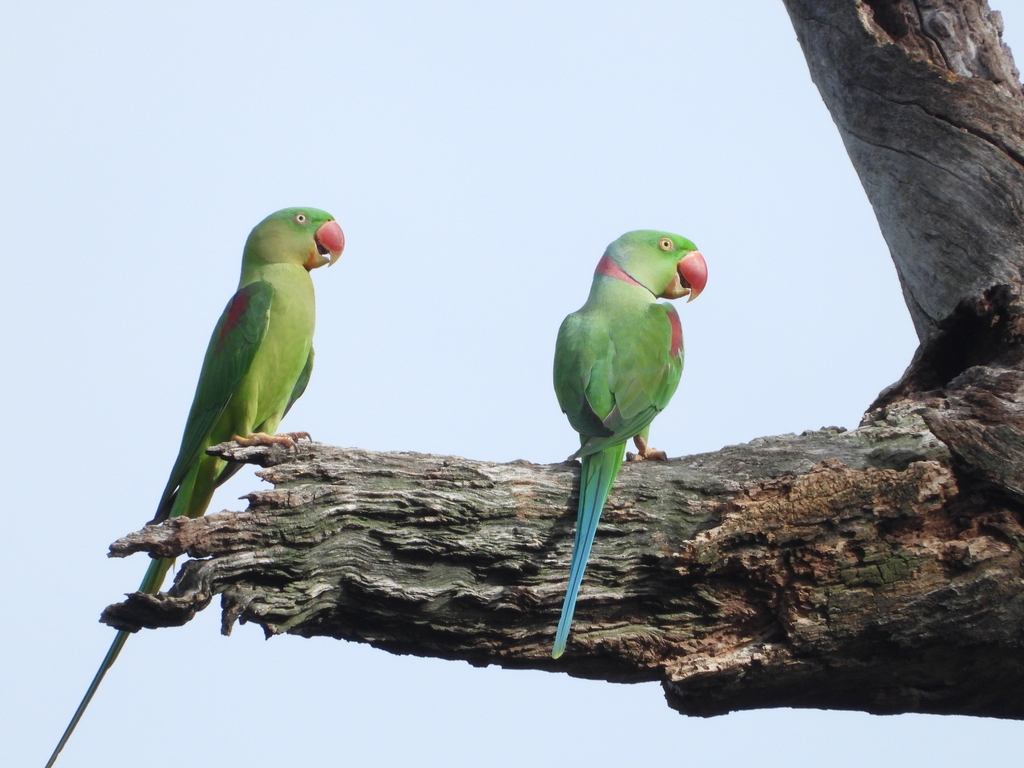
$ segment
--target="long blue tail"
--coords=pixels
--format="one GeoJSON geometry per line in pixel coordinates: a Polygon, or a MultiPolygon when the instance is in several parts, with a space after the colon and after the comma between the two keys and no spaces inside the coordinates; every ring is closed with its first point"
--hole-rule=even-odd
{"type": "MultiPolygon", "coordinates": [[[[52,768],[58,756],[69,739],[96,692],[105,675],[115,662],[130,633],[125,630],[119,630],[85,694],[47,763],[45,768],[52,768]]],[[[150,594],[156,594],[173,560],[169,559],[153,559],[141,584],[138,591],[150,594]]]]}
{"type": "Polygon", "coordinates": [[[600,516],[624,456],[625,442],[581,458],[582,463],[577,520],[569,580],[551,656],[556,659],[564,653],[569,634],[578,594],[597,528],[600,516]]]}

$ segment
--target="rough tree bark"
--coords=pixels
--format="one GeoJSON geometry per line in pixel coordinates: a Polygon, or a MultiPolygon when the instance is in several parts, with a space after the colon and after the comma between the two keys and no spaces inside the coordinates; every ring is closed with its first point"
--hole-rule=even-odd
{"type": "Polygon", "coordinates": [[[754,707],[811,706],[891,713],[912,711],[1024,718],[1024,332],[1021,267],[1024,261],[1024,97],[1011,56],[1001,41],[1001,18],[979,0],[785,0],[812,73],[864,185],[890,248],[921,344],[903,378],[879,396],[860,428],[764,438],[709,454],[624,466],[601,524],[567,654],[555,662],[548,656],[571,550],[577,465],[490,464],[457,458],[304,445],[296,452],[225,444],[213,450],[232,460],[259,462],[276,489],[250,494],[248,510],[150,526],[115,543],[112,554],[191,555],[168,594],[133,596],[103,614],[112,626],[132,629],[182,624],[221,593],[226,632],[236,620],[259,622],[268,634],[324,635],[367,642],[390,651],[551,670],[617,681],[661,680],[671,705],[683,713],[707,715],[754,707]]]}

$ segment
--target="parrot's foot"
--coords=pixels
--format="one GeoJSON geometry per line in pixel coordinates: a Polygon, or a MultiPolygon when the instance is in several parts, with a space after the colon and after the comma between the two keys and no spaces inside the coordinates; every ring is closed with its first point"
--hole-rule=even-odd
{"type": "Polygon", "coordinates": [[[249,446],[258,445],[267,446],[279,444],[291,448],[295,447],[300,439],[312,440],[308,432],[301,431],[273,435],[269,435],[265,433],[257,432],[247,437],[243,437],[236,435],[232,435],[232,440],[242,446],[249,446]]]}
{"type": "Polygon", "coordinates": [[[627,461],[636,462],[646,460],[656,460],[663,461],[668,459],[667,454],[663,451],[651,448],[641,436],[638,435],[634,437],[634,443],[638,451],[637,455],[627,451],[626,457],[627,461]]]}

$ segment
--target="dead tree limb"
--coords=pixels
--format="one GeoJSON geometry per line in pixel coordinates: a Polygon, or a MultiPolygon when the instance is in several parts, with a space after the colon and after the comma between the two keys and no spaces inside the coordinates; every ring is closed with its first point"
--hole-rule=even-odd
{"type": "Polygon", "coordinates": [[[602,519],[567,654],[555,662],[548,656],[571,549],[576,465],[489,464],[459,458],[302,446],[297,452],[226,445],[214,449],[229,460],[259,462],[276,489],[251,494],[249,509],[149,527],[114,544],[113,554],[191,555],[167,594],[132,597],[103,614],[108,624],[129,629],[182,624],[221,593],[226,632],[236,620],[258,622],[267,632],[345,637],[396,652],[551,670],[616,681],[661,680],[671,705],[683,713],[704,715],[768,706],[813,706],[889,713],[913,711],[1024,718],[1024,311],[1024,97],[1010,53],[1001,42],[1001,19],[981,0],[785,0],[812,73],[864,185],[890,249],[921,344],[904,377],[880,396],[859,428],[763,438],[708,454],[624,467],[602,519]]]}

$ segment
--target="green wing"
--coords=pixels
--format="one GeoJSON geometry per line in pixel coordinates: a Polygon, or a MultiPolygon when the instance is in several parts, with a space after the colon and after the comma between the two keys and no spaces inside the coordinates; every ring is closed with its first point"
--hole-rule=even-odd
{"type": "Polygon", "coordinates": [[[608,342],[611,351],[607,377],[593,376],[585,394],[598,414],[605,413],[601,423],[612,435],[592,433],[577,452],[578,456],[596,453],[619,442],[623,442],[641,433],[668,404],[679,383],[683,360],[681,335],[675,310],[668,304],[652,303],[639,322],[631,317],[609,329],[608,342]]]}
{"type": "Polygon", "coordinates": [[[584,437],[609,437],[614,433],[602,423],[602,418],[596,409],[602,409],[606,413],[611,410],[610,393],[604,399],[609,402],[592,403],[587,394],[592,381],[606,381],[613,352],[603,317],[595,313],[579,311],[567,316],[560,327],[556,343],[554,362],[554,385],[559,404],[574,429],[584,437]]]}
{"type": "MultiPolygon", "coordinates": [[[[179,452],[152,522],[162,521],[169,516],[179,486],[195,462],[202,456],[211,432],[248,369],[266,333],[274,289],[267,281],[257,281],[244,286],[229,301],[215,328],[207,349],[193,401],[186,424],[179,452]]],[[[218,484],[227,478],[218,478],[218,484]]]]}

